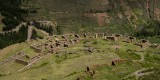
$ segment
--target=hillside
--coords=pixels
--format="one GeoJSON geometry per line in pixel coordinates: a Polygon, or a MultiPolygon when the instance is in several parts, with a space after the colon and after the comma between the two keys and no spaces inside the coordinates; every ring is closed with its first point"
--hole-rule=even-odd
{"type": "Polygon", "coordinates": [[[136,30],[140,27],[146,24],[149,19],[150,21],[150,16],[151,18],[156,20],[160,20],[158,16],[160,15],[160,9],[159,5],[160,1],[158,0],[152,0],[149,2],[146,0],[86,0],[66,0],[68,1],[62,0],[35,0],[30,0],[29,3],[24,4],[30,6],[31,11],[29,19],[42,20],[50,20],[55,21],[59,24],[57,25],[63,30],[60,30],[64,33],[71,33],[80,32],[78,33],[89,31],[105,32],[106,31],[110,32],[123,33],[131,33],[135,32],[132,30],[136,30]],[[150,10],[150,14],[149,16],[148,10],[148,6],[150,10]],[[100,26],[102,27],[97,27],[100,26]]]}
{"type": "Polygon", "coordinates": [[[159,80],[160,78],[160,19],[160,0],[14,0],[16,1],[10,0],[1,0],[0,3],[0,80],[159,80]]]}
{"type": "MultiPolygon", "coordinates": [[[[3,30],[8,30],[16,28],[16,24],[18,27],[18,23],[22,22],[31,21],[50,21],[56,26],[51,26],[47,27],[43,25],[42,26],[38,25],[33,25],[38,28],[45,31],[52,35],[53,34],[63,34],[74,33],[95,32],[107,32],[108,34],[117,33],[128,35],[131,35],[136,37],[147,38],[151,40],[152,42],[159,43],[160,27],[160,16],[159,18],[160,12],[160,6],[158,5],[160,2],[159,0],[86,0],[88,1],[82,0],[66,0],[68,1],[62,0],[25,0],[21,2],[17,2],[13,3],[12,1],[8,0],[7,2],[3,1],[2,4],[8,3],[7,4],[9,5],[2,5],[1,15],[3,12],[3,19],[1,19],[0,24],[1,25],[0,30],[2,30],[2,26],[4,26],[1,22],[5,23],[5,27],[3,27],[3,30]],[[16,5],[14,7],[10,6],[12,4],[16,5]],[[152,38],[154,35],[154,39],[152,38]],[[7,7],[7,9],[4,8],[7,7]]],[[[27,36],[23,36],[23,39],[19,38],[24,34],[12,32],[14,33],[8,33],[4,35],[0,33],[1,39],[0,37],[0,42],[5,44],[1,45],[0,44],[0,48],[3,48],[9,45],[16,43],[25,41],[26,37],[27,36]],[[16,38],[19,40],[14,40],[10,38],[7,37],[12,35],[13,34],[20,37],[16,38]],[[11,42],[6,42],[6,41],[10,41],[11,42]]],[[[34,39],[38,37],[38,38],[42,36],[41,32],[37,32],[37,30],[34,30],[34,39]]],[[[18,31],[21,32],[28,32],[26,31],[18,31]]],[[[20,0],[15,0],[18,1],[20,0]]]]}
{"type": "MultiPolygon", "coordinates": [[[[145,47],[145,46],[141,48],[140,46],[133,44],[140,40],[137,40],[130,43],[126,42],[129,41],[127,37],[123,38],[119,38],[119,40],[115,42],[114,40],[107,38],[109,39],[103,39],[100,34],[96,37],[92,38],[91,39],[92,35],[87,34],[87,38],[82,38],[84,37],[80,35],[80,39],[76,39],[74,36],[66,35],[54,35],[44,39],[36,40],[31,41],[13,45],[4,49],[0,50],[0,65],[1,63],[0,70],[0,79],[5,80],[11,80],[9,79],[18,80],[70,80],[74,80],[78,79],[83,80],[118,80],[116,79],[133,80],[137,79],[140,80],[145,80],[147,79],[144,77],[148,77],[150,78],[146,80],[159,80],[159,76],[158,74],[160,69],[158,68],[160,67],[159,62],[160,57],[159,54],[159,47],[145,47]],[[56,41],[54,40],[58,40],[59,44],[64,44],[65,42],[66,46],[60,45],[57,47],[53,48],[49,48],[50,46],[48,45],[54,45],[56,41]],[[66,40],[63,40],[65,39],[60,37],[64,36],[74,42],[70,43],[66,40]],[[23,62],[28,61],[30,62],[27,64],[23,62]],[[44,44],[47,48],[43,48],[44,44]],[[20,62],[16,60],[18,60],[23,60],[20,62]],[[53,49],[53,52],[49,50],[53,49]],[[153,74],[156,77],[152,77],[153,74]]],[[[138,43],[141,44],[143,43],[138,43]]]]}

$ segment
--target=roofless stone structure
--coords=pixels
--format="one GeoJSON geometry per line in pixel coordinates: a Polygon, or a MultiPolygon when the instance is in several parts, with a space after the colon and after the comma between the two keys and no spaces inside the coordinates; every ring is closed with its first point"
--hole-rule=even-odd
{"type": "MultiPolygon", "coordinates": [[[[27,54],[22,51],[21,51],[5,60],[4,59],[1,63],[0,61],[1,66],[3,64],[11,61],[14,60],[18,63],[25,65],[27,65],[19,70],[17,71],[23,71],[30,68],[31,66],[45,58],[46,58],[46,56],[56,53],[62,48],[67,48],[72,46],[78,43],[79,43],[80,40],[87,39],[96,39],[100,38],[104,40],[110,40],[115,42],[116,41],[121,41],[126,42],[132,44],[134,44],[141,47],[141,48],[148,47],[150,43],[149,42],[149,41],[144,39],[138,40],[134,37],[128,36],[123,36],[120,34],[113,34],[110,36],[108,36],[104,33],[84,33],[80,34],[69,34],[59,35],[55,35],[47,37],[46,38],[46,42],[42,43],[41,43],[30,45],[30,48],[34,50],[38,54],[32,57],[28,56],[27,54]],[[27,62],[26,60],[27,58],[27,62]]],[[[129,60],[114,60],[113,62],[112,60],[112,65],[116,65],[118,63],[124,62],[129,60]]]]}

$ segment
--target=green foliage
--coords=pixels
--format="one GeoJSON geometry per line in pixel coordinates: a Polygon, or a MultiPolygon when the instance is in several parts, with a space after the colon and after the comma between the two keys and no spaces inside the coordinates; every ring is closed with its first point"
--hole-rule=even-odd
{"type": "Polygon", "coordinates": [[[62,26],[57,26],[56,29],[58,35],[62,34],[61,27],[62,26]]]}
{"type": "Polygon", "coordinates": [[[158,37],[155,36],[153,37],[147,37],[147,41],[148,40],[152,43],[160,43],[160,37],[156,36],[158,37]]]}
{"type": "MultiPolygon", "coordinates": [[[[11,32],[3,34],[0,34],[0,41],[1,45],[0,43],[0,49],[1,49],[8,46],[13,44],[18,43],[24,42],[27,38],[27,34],[28,30],[27,32],[28,28],[24,26],[20,28],[19,32],[11,32]]],[[[32,40],[33,39],[37,38],[36,37],[36,34],[38,34],[33,30],[32,40]]]]}
{"type": "Polygon", "coordinates": [[[0,41],[1,45],[0,43],[0,49],[10,45],[16,43],[24,42],[27,38],[27,28],[26,27],[22,27],[19,32],[20,33],[14,32],[7,33],[3,34],[0,34],[0,41]]]}
{"type": "Polygon", "coordinates": [[[22,9],[21,6],[22,0],[0,0],[0,12],[2,16],[4,16],[4,19],[3,17],[2,22],[6,25],[5,26],[3,30],[10,30],[14,28],[22,21],[24,21],[27,16],[27,10],[22,9]]]}
{"type": "Polygon", "coordinates": [[[9,30],[14,28],[21,22],[18,20],[13,18],[5,17],[7,18],[3,18],[2,22],[7,26],[3,27],[3,31],[9,30]]]}
{"type": "Polygon", "coordinates": [[[32,37],[30,38],[35,39],[40,36],[37,35],[37,33],[33,28],[32,37]]]}
{"type": "Polygon", "coordinates": [[[160,22],[155,20],[151,20],[146,23],[148,24],[143,24],[145,25],[141,28],[143,29],[138,30],[135,34],[135,36],[141,37],[145,36],[143,37],[156,36],[160,35],[160,22]]]}
{"type": "Polygon", "coordinates": [[[35,26],[38,30],[39,29],[43,30],[47,32],[51,35],[52,35],[54,30],[52,26],[50,26],[40,25],[40,23],[36,23],[35,21],[35,26]]]}

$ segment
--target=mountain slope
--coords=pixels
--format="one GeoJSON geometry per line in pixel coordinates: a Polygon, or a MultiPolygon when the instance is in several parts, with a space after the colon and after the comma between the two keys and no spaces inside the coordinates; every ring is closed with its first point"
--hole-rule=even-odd
{"type": "MultiPolygon", "coordinates": [[[[48,53],[44,55],[49,55],[43,58],[43,54],[41,57],[42,59],[29,67],[29,68],[23,71],[19,72],[18,71],[26,66],[26,65],[23,64],[15,61],[15,60],[10,61],[0,65],[0,79],[5,80],[9,80],[13,79],[18,80],[54,80],[75,80],[79,78],[83,80],[93,79],[97,80],[101,79],[102,80],[114,80],[121,79],[125,78],[125,80],[129,79],[130,80],[134,80],[138,77],[138,79],[144,78],[144,80],[145,80],[145,77],[141,74],[145,74],[152,73],[148,75],[156,74],[156,77],[152,77],[150,76],[151,79],[155,79],[159,77],[158,73],[159,69],[159,61],[160,57],[158,53],[160,49],[156,48],[148,47],[147,49],[143,49],[131,43],[129,44],[124,42],[118,41],[117,42],[109,40],[105,40],[100,38],[96,39],[85,39],[81,40],[78,42],[67,48],[59,47],[56,52],[52,54],[48,53]],[[94,72],[93,76],[89,76],[91,75],[88,73],[92,71],[94,71],[94,72]],[[114,63],[116,64],[112,64],[113,61],[118,61],[114,63]],[[89,70],[87,70],[87,67],[89,67],[89,70]],[[140,74],[141,76],[136,76],[140,74]]],[[[10,57],[21,51],[28,55],[32,60],[32,57],[43,53],[37,53],[33,48],[32,50],[31,45],[40,44],[44,42],[47,44],[48,42],[49,43],[46,37],[45,39],[38,40],[34,40],[30,42],[25,42],[20,44],[16,44],[6,48],[2,50],[0,50],[0,61],[1,61],[10,57]]]]}
{"type": "Polygon", "coordinates": [[[34,20],[32,19],[39,20],[50,20],[58,23],[58,26],[63,27],[62,32],[65,33],[85,32],[90,30],[100,32],[106,31],[110,32],[125,33],[133,32],[134,29],[147,23],[147,21],[151,19],[150,18],[148,14],[148,8],[147,3],[149,6],[150,12],[152,19],[160,20],[159,16],[160,14],[160,8],[158,5],[160,2],[159,0],[151,0],[149,3],[148,0],[86,0],[66,0],[68,1],[62,0],[35,0],[29,0],[29,3],[24,4],[30,6],[31,13],[29,19],[34,20]],[[102,28],[97,27],[102,25],[102,28]]]}

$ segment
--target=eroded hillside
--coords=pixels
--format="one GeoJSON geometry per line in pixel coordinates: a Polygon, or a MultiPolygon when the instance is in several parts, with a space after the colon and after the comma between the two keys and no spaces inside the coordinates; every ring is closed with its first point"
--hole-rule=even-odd
{"type": "Polygon", "coordinates": [[[151,18],[159,21],[160,9],[159,5],[160,1],[158,0],[66,0],[68,1],[62,0],[35,0],[37,1],[30,0],[30,2],[26,4],[30,6],[31,12],[30,18],[32,19],[41,20],[45,20],[49,19],[57,22],[59,27],[61,28],[63,33],[74,32],[82,32],[92,30],[99,32],[97,31],[106,31],[110,32],[127,33],[132,32],[136,29],[145,24],[147,24],[147,21],[151,18]],[[103,26],[99,29],[98,26],[103,26]]]}

